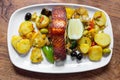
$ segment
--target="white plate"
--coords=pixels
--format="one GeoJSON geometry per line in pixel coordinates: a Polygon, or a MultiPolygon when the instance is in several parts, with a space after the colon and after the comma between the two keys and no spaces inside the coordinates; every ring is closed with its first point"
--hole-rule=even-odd
{"type": "Polygon", "coordinates": [[[10,19],[8,27],[8,31],[7,38],[9,54],[11,62],[17,67],[23,69],[30,71],[46,73],[69,73],[80,72],[92,70],[102,67],[108,64],[110,60],[112,55],[113,43],[113,35],[111,22],[109,17],[107,13],[104,11],[98,8],[93,7],[84,5],[74,4],[58,3],[50,3],[48,4],[40,4],[28,6],[17,10],[13,13],[10,19]],[[71,56],[67,56],[66,62],[65,62],[64,66],[55,66],[54,64],[50,64],[50,63],[46,61],[45,56],[44,59],[42,62],[43,63],[37,64],[32,64],[30,60],[30,53],[24,57],[19,56],[14,49],[11,44],[11,37],[14,35],[18,35],[18,30],[20,23],[24,21],[24,17],[27,12],[32,12],[30,13],[36,12],[40,14],[42,8],[52,9],[55,6],[59,6],[57,5],[62,5],[66,6],[75,7],[73,8],[82,7],[80,6],[87,8],[89,12],[89,16],[92,17],[95,11],[99,10],[104,12],[107,18],[107,28],[105,29],[105,33],[108,33],[110,35],[111,39],[110,50],[111,48],[111,53],[108,57],[104,57],[100,60],[102,61],[96,62],[92,62],[87,58],[83,58],[80,63],[77,63],[76,60],[72,61],[70,57],[71,56]]]}

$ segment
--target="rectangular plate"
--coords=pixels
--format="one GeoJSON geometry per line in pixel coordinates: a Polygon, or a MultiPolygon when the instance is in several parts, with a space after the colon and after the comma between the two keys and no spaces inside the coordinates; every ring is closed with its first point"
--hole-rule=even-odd
{"type": "Polygon", "coordinates": [[[30,71],[46,73],[67,73],[82,72],[96,69],[104,66],[108,64],[110,60],[112,55],[113,45],[113,35],[111,22],[109,17],[107,13],[104,11],[98,8],[93,7],[85,5],[74,4],[60,3],[50,3],[48,4],[38,4],[29,6],[16,10],[12,15],[9,22],[8,29],[7,39],[8,45],[9,54],[11,62],[17,67],[23,69],[30,71]],[[11,43],[11,37],[14,35],[19,35],[18,33],[19,25],[24,21],[24,17],[27,12],[31,12],[31,13],[35,12],[40,13],[42,9],[42,8],[46,8],[51,10],[54,6],[66,6],[76,8],[81,7],[85,7],[88,11],[90,18],[92,17],[95,11],[99,10],[104,12],[106,16],[107,20],[106,24],[107,26],[105,30],[104,31],[109,34],[111,38],[111,42],[110,46],[109,46],[111,50],[111,54],[107,57],[102,57],[101,61],[95,62],[90,61],[88,58],[83,58],[80,63],[77,63],[76,60],[72,61],[70,57],[71,56],[67,56],[66,62],[65,62],[64,66],[57,66],[53,64],[51,64],[46,60],[44,55],[43,54],[44,60],[39,64],[32,64],[30,60],[30,51],[26,56],[22,57],[16,53],[16,52],[12,46],[11,43]]]}

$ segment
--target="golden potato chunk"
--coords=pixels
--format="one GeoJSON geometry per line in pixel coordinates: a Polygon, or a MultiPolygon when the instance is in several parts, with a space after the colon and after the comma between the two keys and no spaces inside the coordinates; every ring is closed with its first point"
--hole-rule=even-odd
{"type": "Polygon", "coordinates": [[[87,54],[89,50],[90,47],[89,44],[82,44],[78,47],[80,48],[80,52],[84,54],[87,54]]]}
{"type": "Polygon", "coordinates": [[[102,16],[102,12],[101,11],[97,11],[94,13],[94,17],[92,18],[96,19],[101,17],[102,16]]]}
{"type": "Polygon", "coordinates": [[[37,63],[42,61],[43,59],[41,52],[41,49],[37,48],[33,48],[31,54],[30,58],[32,63],[37,63]]]}
{"type": "Polygon", "coordinates": [[[31,20],[34,21],[35,21],[37,17],[37,13],[35,11],[32,15],[31,20]]]}
{"type": "Polygon", "coordinates": [[[88,54],[89,59],[93,61],[97,61],[101,60],[102,56],[102,47],[100,46],[96,46],[98,45],[90,47],[88,54]]]}
{"type": "Polygon", "coordinates": [[[27,54],[27,53],[30,49],[31,46],[30,41],[29,39],[24,39],[20,40],[18,43],[17,41],[16,47],[16,51],[20,54],[27,54]]]}
{"type": "Polygon", "coordinates": [[[86,37],[82,37],[82,38],[78,40],[78,45],[85,44],[89,44],[87,45],[91,46],[91,42],[90,38],[86,37]]]}
{"type": "Polygon", "coordinates": [[[50,21],[48,17],[44,15],[42,15],[39,17],[40,16],[37,17],[35,22],[38,29],[47,27],[50,21]]]}
{"type": "Polygon", "coordinates": [[[87,9],[83,8],[85,7],[81,7],[77,9],[76,8],[76,12],[81,15],[88,15],[88,13],[87,9]]]}
{"type": "Polygon", "coordinates": [[[13,35],[15,36],[12,36],[11,42],[12,46],[16,49],[16,45],[17,43],[18,42],[23,38],[20,36],[13,35]]]}
{"type": "Polygon", "coordinates": [[[46,41],[42,38],[42,34],[40,32],[36,32],[33,36],[31,42],[32,40],[32,45],[35,47],[39,47],[37,48],[43,47],[46,43],[46,41]]]}
{"type": "Polygon", "coordinates": [[[80,8],[75,9],[75,11],[72,17],[76,19],[78,18],[83,22],[89,21],[88,20],[88,15],[89,17],[88,12],[88,10],[83,7],[78,7],[80,8]]]}
{"type": "Polygon", "coordinates": [[[20,26],[18,31],[19,31],[20,36],[24,37],[29,39],[30,37],[31,39],[32,33],[34,30],[34,28],[32,22],[28,21],[23,21],[25,22],[22,22],[20,26]]]}
{"type": "Polygon", "coordinates": [[[103,47],[105,47],[109,45],[111,41],[111,39],[109,35],[105,33],[99,33],[95,35],[94,40],[97,44],[103,47]]]}
{"type": "Polygon", "coordinates": [[[75,11],[75,9],[68,7],[64,8],[66,9],[67,17],[67,19],[70,19],[71,18],[75,11]]]}
{"type": "Polygon", "coordinates": [[[12,45],[19,54],[26,54],[30,49],[31,45],[29,39],[22,39],[22,37],[20,36],[13,36],[11,40],[11,43],[12,45]]]}
{"type": "Polygon", "coordinates": [[[99,11],[95,12],[95,13],[93,17],[96,24],[101,27],[102,25],[103,27],[106,23],[106,17],[104,13],[105,12],[99,11]]]}

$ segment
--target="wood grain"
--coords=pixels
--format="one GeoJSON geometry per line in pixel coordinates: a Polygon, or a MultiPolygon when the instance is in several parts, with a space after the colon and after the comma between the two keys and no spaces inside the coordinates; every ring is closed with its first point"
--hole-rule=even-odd
{"type": "Polygon", "coordinates": [[[0,80],[80,80],[78,79],[83,80],[120,80],[120,48],[119,50],[120,44],[120,8],[120,1],[118,0],[91,0],[93,1],[87,0],[0,0],[0,80]],[[62,75],[54,74],[48,74],[36,73],[27,71],[14,67],[10,61],[8,53],[7,44],[7,31],[9,19],[11,15],[16,9],[26,6],[34,4],[50,3],[54,2],[53,3],[61,2],[68,3],[72,3],[83,4],[97,7],[102,9],[106,11],[109,15],[110,16],[113,28],[114,38],[114,44],[113,55],[111,60],[109,64],[106,66],[102,68],[95,70],[81,73],[67,74],[60,74],[62,75]]]}

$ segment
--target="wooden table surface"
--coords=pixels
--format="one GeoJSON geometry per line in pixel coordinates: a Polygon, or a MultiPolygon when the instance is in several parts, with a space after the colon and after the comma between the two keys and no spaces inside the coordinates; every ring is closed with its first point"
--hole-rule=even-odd
{"type": "Polygon", "coordinates": [[[118,0],[91,0],[93,1],[87,0],[0,0],[0,80],[80,80],[78,79],[83,80],[120,80],[120,44],[120,1],[118,0]],[[102,9],[106,11],[109,15],[111,19],[113,29],[114,39],[114,44],[113,55],[111,60],[109,64],[106,66],[102,68],[95,70],[81,73],[67,74],[48,74],[36,73],[27,71],[17,68],[11,64],[8,53],[7,42],[7,31],[9,19],[11,15],[16,9],[26,6],[34,4],[50,3],[52,2],[54,3],[59,2],[72,3],[83,4],[97,7],[102,9]]]}

